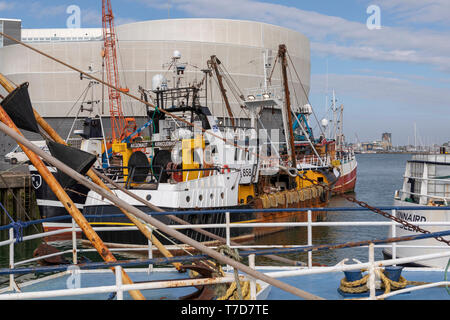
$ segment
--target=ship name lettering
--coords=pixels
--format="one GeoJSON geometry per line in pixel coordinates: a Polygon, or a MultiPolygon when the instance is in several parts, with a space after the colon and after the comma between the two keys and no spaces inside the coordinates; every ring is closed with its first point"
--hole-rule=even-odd
{"type": "MultiPolygon", "coordinates": [[[[398,218],[399,218],[405,221],[414,222],[425,222],[427,221],[426,217],[420,215],[402,212],[400,210],[398,213],[398,218]]],[[[403,226],[400,226],[400,228],[408,231],[415,231],[411,228],[403,226]]]]}

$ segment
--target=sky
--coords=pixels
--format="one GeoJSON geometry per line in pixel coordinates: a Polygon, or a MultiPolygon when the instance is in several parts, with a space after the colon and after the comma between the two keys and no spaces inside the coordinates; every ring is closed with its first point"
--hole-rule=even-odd
{"type": "MultiPolygon", "coordinates": [[[[286,0],[276,1],[270,0],[111,0],[117,24],[146,20],[174,18],[223,18],[249,20],[270,23],[295,30],[307,36],[311,43],[311,82],[310,101],[319,119],[325,116],[334,90],[339,104],[344,104],[344,130],[347,142],[366,141],[380,140],[382,132],[391,132],[394,145],[414,144],[414,124],[416,124],[417,145],[441,144],[450,140],[450,0],[286,0]]],[[[20,18],[24,28],[64,28],[69,15],[66,11],[71,4],[81,8],[81,27],[101,27],[101,0],[29,0],[0,0],[0,18],[20,18]]]]}

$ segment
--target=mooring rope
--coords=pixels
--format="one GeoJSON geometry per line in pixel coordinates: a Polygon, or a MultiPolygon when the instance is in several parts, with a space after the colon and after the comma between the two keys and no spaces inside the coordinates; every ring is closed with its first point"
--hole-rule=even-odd
{"type": "Polygon", "coordinates": [[[19,243],[23,241],[23,228],[27,226],[27,224],[26,223],[19,220],[18,221],[14,221],[14,220],[8,212],[2,203],[0,201],[0,206],[2,209],[6,214],[10,220],[11,222],[10,226],[13,228],[14,232],[14,238],[16,239],[16,243],[19,243]]]}
{"type": "MultiPolygon", "coordinates": [[[[408,281],[402,276],[400,276],[398,282],[388,278],[385,273],[385,270],[381,269],[377,269],[376,272],[381,281],[381,288],[384,288],[384,294],[388,294],[392,291],[403,289],[408,285],[412,286],[416,286],[428,284],[431,282],[412,281],[408,281]]],[[[369,278],[369,274],[367,274],[360,279],[353,281],[347,281],[346,276],[341,280],[339,288],[343,293],[358,294],[363,293],[369,290],[368,282],[369,278]]],[[[361,272],[367,271],[366,269],[362,269],[361,272]]]]}

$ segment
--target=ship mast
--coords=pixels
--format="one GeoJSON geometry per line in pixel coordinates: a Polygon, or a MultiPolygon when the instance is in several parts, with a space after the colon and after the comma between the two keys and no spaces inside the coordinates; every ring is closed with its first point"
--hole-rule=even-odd
{"type": "Polygon", "coordinates": [[[284,93],[285,101],[284,105],[285,109],[285,114],[287,117],[288,126],[287,124],[287,135],[286,139],[288,148],[288,152],[289,160],[291,163],[292,167],[296,168],[296,164],[295,147],[293,129],[293,125],[291,109],[290,93],[288,84],[287,71],[287,60],[286,56],[287,50],[286,45],[282,44],[279,47],[278,56],[280,60],[282,72],[282,78],[284,89],[284,93]]]}
{"type": "Polygon", "coordinates": [[[223,83],[223,78],[218,68],[218,65],[222,63],[220,61],[214,54],[209,62],[209,63],[216,75],[216,76],[222,96],[224,100],[231,123],[233,128],[235,128],[235,121],[231,108],[228,97],[227,98],[226,90],[223,83]]]}

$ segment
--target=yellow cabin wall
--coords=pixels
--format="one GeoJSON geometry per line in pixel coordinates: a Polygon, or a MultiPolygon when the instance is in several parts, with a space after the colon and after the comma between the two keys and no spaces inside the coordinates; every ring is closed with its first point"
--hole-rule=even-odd
{"type": "Polygon", "coordinates": [[[255,198],[255,194],[254,185],[252,184],[250,185],[239,185],[238,194],[238,199],[239,203],[246,204],[247,204],[247,200],[248,196],[253,196],[251,197],[255,198]]]}
{"type": "MultiPolygon", "coordinates": [[[[328,185],[328,181],[326,177],[326,176],[319,172],[309,170],[300,172],[299,173],[303,174],[303,176],[314,181],[318,181],[319,178],[323,178],[323,182],[328,185]]],[[[297,189],[299,190],[316,184],[309,181],[301,178],[302,177],[297,177],[296,179],[297,185],[297,189]]]]}

